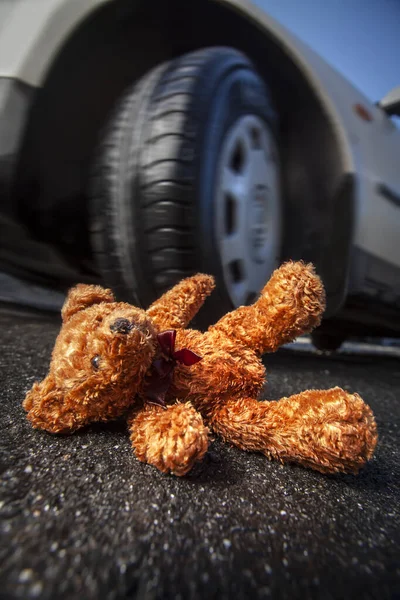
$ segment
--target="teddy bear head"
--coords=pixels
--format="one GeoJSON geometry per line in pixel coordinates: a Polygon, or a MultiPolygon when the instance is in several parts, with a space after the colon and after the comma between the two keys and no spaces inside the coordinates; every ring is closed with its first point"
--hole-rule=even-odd
{"type": "Polygon", "coordinates": [[[54,348],[48,376],[41,383],[35,384],[26,399],[24,405],[34,426],[54,432],[72,431],[92,421],[112,419],[124,413],[132,405],[156,354],[158,332],[152,320],[145,311],[125,303],[116,302],[111,291],[93,285],[79,285],[71,290],[62,310],[63,323],[54,348]]]}

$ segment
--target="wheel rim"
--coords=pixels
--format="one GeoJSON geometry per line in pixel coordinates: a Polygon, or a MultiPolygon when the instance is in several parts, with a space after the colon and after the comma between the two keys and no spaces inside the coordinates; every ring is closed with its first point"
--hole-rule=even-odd
{"type": "Polygon", "coordinates": [[[219,162],[218,171],[214,229],[226,288],[234,307],[253,302],[273,271],[278,266],[281,243],[281,212],[278,155],[274,139],[266,123],[254,114],[241,117],[230,129],[223,143],[219,162]]]}

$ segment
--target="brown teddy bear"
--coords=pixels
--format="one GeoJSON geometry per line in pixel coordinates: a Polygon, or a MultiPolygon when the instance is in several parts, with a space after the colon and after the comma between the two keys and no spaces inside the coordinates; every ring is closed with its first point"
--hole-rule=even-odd
{"type": "Polygon", "coordinates": [[[152,464],[163,472],[184,476],[207,451],[210,428],[225,440],[245,450],[262,452],[269,458],[298,463],[324,473],[357,472],[373,454],[377,439],[376,424],[371,410],[357,394],[351,394],[337,387],[329,390],[311,390],[277,401],[257,401],[265,380],[265,369],[259,357],[319,325],[325,302],[324,289],[312,266],[299,262],[288,262],[275,271],[254,305],[241,307],[226,315],[205,333],[185,328],[215,286],[212,277],[199,274],[182,281],[145,311],[125,303],[116,302],[111,291],[98,286],[79,285],[71,290],[62,310],[63,324],[53,351],[49,374],[41,383],[35,383],[23,402],[33,426],[54,433],[71,432],[94,421],[106,421],[127,414],[133,447],[139,460],[152,464]]]}

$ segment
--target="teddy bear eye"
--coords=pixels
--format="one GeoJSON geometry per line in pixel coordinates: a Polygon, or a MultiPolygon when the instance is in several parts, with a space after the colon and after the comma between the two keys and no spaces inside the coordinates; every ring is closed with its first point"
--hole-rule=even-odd
{"type": "Polygon", "coordinates": [[[99,369],[100,365],[100,357],[98,354],[91,359],[91,363],[94,369],[99,369]]]}

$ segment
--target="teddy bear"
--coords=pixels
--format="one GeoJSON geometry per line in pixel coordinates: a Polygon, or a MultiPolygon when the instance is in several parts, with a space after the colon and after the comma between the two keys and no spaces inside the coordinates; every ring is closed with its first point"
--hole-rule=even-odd
{"type": "Polygon", "coordinates": [[[70,433],[92,422],[106,421],[124,416],[128,421],[133,448],[137,458],[156,467],[163,472],[183,477],[207,452],[211,431],[243,450],[260,452],[270,459],[297,464],[325,473],[347,472],[355,474],[372,457],[377,440],[377,427],[372,411],[357,393],[350,393],[338,387],[325,390],[307,390],[293,396],[271,401],[258,399],[265,382],[265,369],[261,357],[316,327],[320,322],[325,306],[325,294],[323,284],[311,264],[289,261],[275,270],[254,304],[233,310],[203,332],[186,328],[213,289],[214,278],[200,273],[181,281],[145,310],[116,300],[112,292],[99,286],[79,284],[70,291],[62,309],[62,326],[53,350],[49,372],[43,381],[35,383],[22,403],[33,426],[54,433],[70,433]]]}

